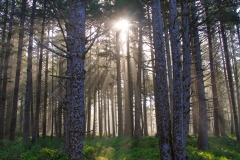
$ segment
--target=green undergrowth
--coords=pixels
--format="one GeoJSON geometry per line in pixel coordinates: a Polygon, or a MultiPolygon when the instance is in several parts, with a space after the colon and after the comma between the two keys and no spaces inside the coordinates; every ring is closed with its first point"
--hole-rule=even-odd
{"type": "MultiPolygon", "coordinates": [[[[139,140],[124,137],[118,138],[102,138],[98,137],[90,140],[86,139],[84,143],[84,152],[85,160],[158,160],[159,154],[158,146],[158,142],[156,137],[143,137],[139,140]]],[[[60,139],[47,137],[46,139],[39,138],[36,144],[22,144],[20,138],[12,142],[13,141],[4,140],[0,145],[0,160],[67,160],[68,158],[66,154],[61,154],[61,150],[63,145],[63,139],[60,139]]],[[[205,151],[197,151],[197,136],[188,136],[187,142],[187,146],[186,150],[189,155],[189,160],[240,160],[240,147],[236,144],[235,136],[222,137],[218,138],[214,137],[209,137],[209,141],[210,149],[205,151]]]]}

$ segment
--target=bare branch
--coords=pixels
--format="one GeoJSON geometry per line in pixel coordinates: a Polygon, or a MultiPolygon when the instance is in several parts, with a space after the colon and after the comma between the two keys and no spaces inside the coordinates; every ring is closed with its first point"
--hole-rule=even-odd
{"type": "Polygon", "coordinates": [[[49,41],[52,45],[61,51],[67,54],[68,56],[69,54],[69,52],[68,52],[62,48],[58,46],[55,44],[53,43],[55,42],[49,41]]]}
{"type": "Polygon", "coordinates": [[[60,76],[54,75],[50,75],[50,76],[62,79],[70,79],[70,77],[66,76],[60,76]]]}
{"type": "Polygon", "coordinates": [[[34,38],[34,39],[48,50],[54,53],[59,56],[66,58],[69,58],[69,56],[62,54],[50,48],[44,44],[38,39],[35,37],[34,38]]]}
{"type": "Polygon", "coordinates": [[[52,93],[49,92],[49,96],[50,95],[58,101],[61,102],[65,107],[66,101],[64,100],[62,100],[58,97],[52,93]]]}

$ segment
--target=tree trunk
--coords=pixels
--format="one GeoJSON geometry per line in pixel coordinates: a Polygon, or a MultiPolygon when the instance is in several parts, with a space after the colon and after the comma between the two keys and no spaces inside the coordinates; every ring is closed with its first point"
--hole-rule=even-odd
{"type": "Polygon", "coordinates": [[[28,60],[27,69],[27,80],[26,85],[25,102],[24,117],[24,121],[23,134],[22,141],[23,143],[27,143],[30,141],[29,134],[30,130],[29,126],[30,120],[30,111],[31,103],[34,103],[30,100],[32,100],[32,63],[33,42],[33,29],[35,16],[36,4],[36,0],[33,0],[31,17],[30,22],[30,31],[29,36],[28,53],[28,57],[27,62],[28,60]]]}
{"type": "Polygon", "coordinates": [[[94,96],[93,111],[93,115],[94,113],[93,118],[93,129],[92,138],[94,139],[96,135],[96,115],[97,117],[96,113],[97,115],[96,101],[97,89],[95,85],[94,92],[94,96]]]}
{"type": "Polygon", "coordinates": [[[121,84],[121,73],[120,69],[121,71],[120,56],[120,40],[119,42],[120,35],[120,31],[117,31],[116,36],[116,46],[117,62],[117,93],[118,103],[117,101],[118,105],[118,135],[119,137],[123,135],[123,124],[122,117],[123,119],[122,110],[122,95],[121,91],[122,93],[121,84]]]}
{"type": "Polygon", "coordinates": [[[18,45],[17,62],[16,72],[15,81],[14,91],[13,100],[12,113],[11,117],[10,132],[9,139],[13,141],[14,141],[15,137],[15,133],[16,125],[17,116],[18,98],[19,89],[20,75],[22,59],[23,40],[24,36],[24,30],[25,16],[26,4],[26,0],[22,0],[21,9],[20,27],[19,36],[18,45]]]}
{"type": "Polygon", "coordinates": [[[137,79],[135,89],[136,89],[135,98],[135,130],[134,137],[139,140],[141,136],[141,131],[140,116],[142,111],[141,88],[141,74],[142,56],[142,24],[141,20],[139,20],[138,41],[138,54],[137,75],[137,79]]]}
{"type": "MultiPolygon", "coordinates": [[[[58,126],[57,138],[61,138],[62,134],[62,122],[63,106],[64,104],[61,102],[60,101],[58,105],[58,109],[57,120],[58,118],[57,122],[58,126]]],[[[59,75],[62,76],[64,75],[63,70],[63,65],[64,61],[60,56],[59,63],[59,75]]],[[[63,92],[63,85],[62,87],[61,83],[59,83],[59,95],[60,97],[63,92]]]]}
{"type": "MultiPolygon", "coordinates": [[[[2,31],[2,49],[1,53],[2,52],[0,56],[0,92],[2,89],[2,84],[3,80],[2,82],[3,76],[3,68],[4,60],[5,56],[4,58],[4,53],[6,52],[5,47],[6,49],[6,33],[7,29],[6,31],[8,19],[9,2],[10,1],[6,0],[5,2],[5,5],[6,3],[4,10],[3,24],[2,31]]],[[[2,9],[2,6],[1,7],[2,9]]]]}
{"type": "MultiPolygon", "coordinates": [[[[212,43],[212,39],[211,26],[210,22],[209,17],[208,5],[206,4],[204,4],[205,8],[206,20],[207,29],[208,45],[209,52],[210,68],[211,79],[212,89],[213,102],[214,114],[214,135],[217,137],[219,137],[220,133],[219,132],[219,114],[218,107],[219,109],[218,95],[216,85],[215,75],[214,66],[213,50],[212,43]]],[[[206,1],[204,2],[206,3],[206,1]]]]}
{"type": "MultiPolygon", "coordinates": [[[[238,108],[240,108],[240,99],[239,86],[238,71],[237,61],[236,56],[234,45],[233,46],[234,41],[233,39],[234,33],[235,32],[231,31],[231,41],[232,55],[233,63],[232,61],[233,66],[233,70],[235,83],[236,89],[236,95],[238,108]]],[[[238,109],[238,125],[240,122],[240,109],[238,109]]]]}
{"type": "MultiPolygon", "coordinates": [[[[91,135],[90,129],[91,123],[91,85],[88,90],[88,94],[87,101],[88,99],[87,104],[87,138],[90,139],[91,135]]],[[[91,77],[91,72],[89,76],[91,77]]]]}
{"type": "MultiPolygon", "coordinates": [[[[43,47],[41,44],[40,50],[39,63],[37,79],[37,87],[36,104],[35,117],[34,130],[34,134],[32,138],[32,143],[35,143],[37,139],[38,136],[39,138],[39,123],[40,117],[39,119],[40,109],[41,99],[42,83],[41,78],[42,80],[42,69],[43,53],[43,47]]],[[[41,36],[41,42],[43,43],[44,32],[45,22],[46,3],[46,0],[44,0],[44,4],[43,17],[42,23],[41,36]]]]}
{"type": "Polygon", "coordinates": [[[231,98],[233,110],[233,115],[234,119],[235,129],[237,141],[237,143],[240,143],[239,131],[238,126],[239,128],[238,123],[237,110],[237,106],[234,93],[233,80],[231,66],[229,55],[228,45],[227,40],[227,36],[226,38],[224,25],[221,21],[220,23],[221,27],[221,31],[223,43],[225,59],[226,61],[226,65],[228,80],[229,87],[231,98]]]}
{"type": "Polygon", "coordinates": [[[70,109],[70,121],[69,126],[70,124],[69,133],[69,159],[74,160],[82,160],[84,156],[83,151],[84,127],[84,86],[85,72],[84,68],[85,50],[85,28],[86,12],[85,14],[86,0],[77,0],[75,1],[69,1],[69,7],[68,28],[69,26],[68,33],[68,41],[69,47],[73,48],[72,52],[70,52],[71,58],[72,71],[71,82],[71,87],[72,105],[70,109]]]}
{"type": "Polygon", "coordinates": [[[196,9],[195,2],[192,2],[192,18],[194,22],[192,30],[193,34],[194,42],[193,58],[195,59],[196,75],[197,81],[197,91],[199,107],[199,115],[198,142],[198,149],[201,150],[205,150],[209,148],[208,141],[208,137],[207,130],[208,132],[207,117],[207,112],[206,107],[207,109],[205,94],[204,90],[203,73],[201,56],[200,45],[199,37],[198,32],[198,23],[196,13],[196,9]]]}
{"type": "Polygon", "coordinates": [[[130,55],[129,38],[129,29],[127,32],[127,40],[126,44],[127,50],[127,62],[125,64],[125,85],[123,86],[126,86],[125,93],[125,136],[132,136],[133,132],[133,124],[132,120],[133,114],[132,107],[133,109],[133,104],[132,83],[132,76],[130,59],[130,55]]]}
{"type": "MultiPolygon", "coordinates": [[[[233,112],[233,106],[232,104],[230,92],[228,80],[227,76],[226,65],[225,59],[222,47],[221,48],[221,53],[223,64],[224,78],[226,86],[228,98],[230,110],[231,118],[231,125],[230,123],[231,127],[230,125],[231,131],[230,130],[231,134],[234,134],[234,127],[233,112]]],[[[221,38],[220,34],[221,34],[219,30],[219,36],[220,44],[222,44],[221,38]]],[[[224,124],[224,121],[221,121],[221,123],[223,122],[224,124]]]]}
{"type": "Polygon", "coordinates": [[[9,25],[7,41],[6,46],[6,51],[4,55],[4,62],[3,67],[4,65],[3,71],[3,75],[2,88],[0,96],[1,97],[0,104],[0,136],[0,140],[2,140],[4,135],[4,122],[5,112],[6,98],[8,75],[8,70],[9,66],[8,65],[11,48],[11,40],[13,32],[13,20],[15,5],[15,0],[12,0],[10,17],[9,21],[9,25]]]}
{"type": "MultiPolygon", "coordinates": [[[[174,159],[184,159],[184,155],[183,130],[183,88],[182,79],[183,81],[182,72],[182,65],[180,49],[179,34],[179,29],[177,17],[178,11],[177,12],[176,0],[169,0],[170,16],[170,30],[169,28],[170,33],[171,49],[172,53],[173,77],[173,132],[172,130],[173,136],[173,143],[174,159]]],[[[184,40],[186,40],[186,37],[184,37],[184,40]]]]}
{"type": "Polygon", "coordinates": [[[186,146],[186,141],[188,133],[189,128],[190,110],[190,94],[191,74],[191,62],[190,47],[189,28],[189,0],[182,0],[182,18],[183,38],[183,146],[184,150],[186,146]]]}
{"type": "Polygon", "coordinates": [[[173,159],[172,143],[171,130],[171,126],[169,109],[168,94],[167,79],[166,66],[166,62],[164,49],[164,45],[162,25],[161,9],[160,2],[157,0],[153,0],[152,5],[152,12],[153,36],[154,40],[155,56],[155,60],[156,82],[156,95],[155,99],[156,103],[156,119],[158,130],[157,128],[158,132],[157,134],[159,143],[160,155],[160,159],[165,159],[169,160],[173,159]]]}
{"type": "MultiPolygon", "coordinates": [[[[46,55],[45,68],[45,76],[44,85],[45,83],[44,88],[44,100],[43,111],[42,126],[42,138],[46,138],[46,130],[47,114],[47,109],[48,103],[47,105],[48,100],[47,102],[48,98],[48,71],[49,73],[48,67],[49,59],[48,61],[49,57],[49,53],[50,52],[46,51],[46,55]]],[[[50,28],[48,25],[48,39],[47,44],[49,44],[49,36],[50,28]]]]}
{"type": "Polygon", "coordinates": [[[116,134],[115,127],[115,116],[114,112],[115,114],[114,110],[115,112],[114,107],[115,109],[114,104],[114,86],[112,83],[111,88],[111,99],[112,105],[111,103],[112,109],[112,125],[113,133],[113,137],[117,136],[116,135],[115,132],[116,134]]]}
{"type": "Polygon", "coordinates": [[[148,136],[148,128],[147,113],[147,103],[146,105],[147,101],[147,96],[146,87],[146,83],[147,75],[148,77],[147,71],[143,70],[143,108],[144,122],[143,126],[144,130],[144,136],[148,136]]]}

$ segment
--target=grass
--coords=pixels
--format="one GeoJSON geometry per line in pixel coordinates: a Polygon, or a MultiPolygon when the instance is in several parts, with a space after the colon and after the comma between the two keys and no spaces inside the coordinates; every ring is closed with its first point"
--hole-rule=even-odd
{"type": "MultiPolygon", "coordinates": [[[[123,137],[121,138],[99,138],[89,140],[85,140],[84,151],[84,155],[86,160],[95,160],[93,159],[102,160],[158,160],[159,155],[158,144],[157,138],[153,137],[142,137],[140,141],[130,138],[123,137]]],[[[0,160],[66,160],[69,158],[64,154],[60,154],[63,144],[63,139],[60,139],[47,137],[46,139],[39,138],[36,144],[22,144],[20,138],[12,142],[13,141],[4,140],[0,147],[0,160]]],[[[186,150],[189,154],[189,160],[230,160],[228,159],[236,160],[240,160],[240,147],[236,144],[235,137],[230,135],[231,136],[218,138],[214,137],[209,137],[209,141],[210,149],[206,151],[197,151],[197,136],[189,136],[187,140],[187,146],[186,150]]]]}

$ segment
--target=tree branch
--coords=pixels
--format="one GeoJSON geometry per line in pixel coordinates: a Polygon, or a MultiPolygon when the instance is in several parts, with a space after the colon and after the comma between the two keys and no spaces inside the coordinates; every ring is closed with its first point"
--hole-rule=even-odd
{"type": "Polygon", "coordinates": [[[59,56],[66,58],[70,58],[68,57],[70,56],[62,54],[50,48],[44,44],[38,39],[35,37],[34,38],[34,39],[48,50],[54,53],[59,56]]]}

